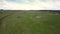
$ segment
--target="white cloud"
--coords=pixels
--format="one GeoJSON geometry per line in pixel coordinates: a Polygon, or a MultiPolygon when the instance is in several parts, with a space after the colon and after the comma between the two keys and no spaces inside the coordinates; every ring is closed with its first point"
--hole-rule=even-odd
{"type": "MultiPolygon", "coordinates": [[[[60,11],[60,2],[54,2],[56,3],[50,2],[41,2],[37,0],[35,0],[34,3],[30,4],[19,4],[11,2],[5,1],[4,2],[4,6],[3,4],[4,9],[8,9],[12,10],[16,9],[14,10],[46,10],[44,9],[48,10],[50,9],[50,10],[54,9],[52,10],[56,9],[54,10],[59,9],[60,11]]],[[[28,2],[27,0],[25,1],[28,2]]]]}

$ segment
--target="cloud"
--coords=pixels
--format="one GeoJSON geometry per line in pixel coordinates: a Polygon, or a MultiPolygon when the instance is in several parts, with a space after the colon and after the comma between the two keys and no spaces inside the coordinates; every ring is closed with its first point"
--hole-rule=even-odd
{"type": "MultiPolygon", "coordinates": [[[[16,10],[60,10],[60,3],[59,5],[60,2],[40,2],[39,0],[35,0],[32,4],[22,4],[11,2],[5,0],[3,3],[5,3],[3,5],[3,9],[16,10]]],[[[29,1],[25,0],[23,0],[27,2],[29,1]]]]}
{"type": "Polygon", "coordinates": [[[29,8],[29,9],[33,7],[32,6],[28,4],[18,4],[10,2],[4,2],[4,7],[7,9],[19,9],[23,10],[21,9],[25,10],[29,8]]]}

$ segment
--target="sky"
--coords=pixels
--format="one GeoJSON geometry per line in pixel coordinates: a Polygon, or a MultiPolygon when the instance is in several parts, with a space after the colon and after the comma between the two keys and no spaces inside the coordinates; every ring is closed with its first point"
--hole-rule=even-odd
{"type": "Polygon", "coordinates": [[[60,0],[0,0],[0,9],[9,10],[60,10],[60,0]]]}

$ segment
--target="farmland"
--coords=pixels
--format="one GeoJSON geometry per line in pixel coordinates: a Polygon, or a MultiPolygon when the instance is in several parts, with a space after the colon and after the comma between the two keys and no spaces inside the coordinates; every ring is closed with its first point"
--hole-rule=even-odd
{"type": "Polygon", "coordinates": [[[8,10],[4,11],[2,12],[4,13],[0,13],[0,34],[60,34],[60,14],[57,13],[55,14],[49,12],[39,11],[35,10],[37,11],[11,11],[13,10],[7,11],[8,10]]]}

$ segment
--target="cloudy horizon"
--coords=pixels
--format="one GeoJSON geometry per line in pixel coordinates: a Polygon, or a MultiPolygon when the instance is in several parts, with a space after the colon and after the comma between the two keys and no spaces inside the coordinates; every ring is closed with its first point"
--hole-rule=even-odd
{"type": "Polygon", "coordinates": [[[44,1],[38,0],[32,0],[34,1],[30,0],[31,1],[25,0],[4,0],[2,1],[0,0],[1,1],[0,4],[0,9],[9,10],[60,10],[60,1],[56,1],[54,2],[51,0],[52,1],[48,1],[46,0],[47,1],[42,0],[44,1]]]}

